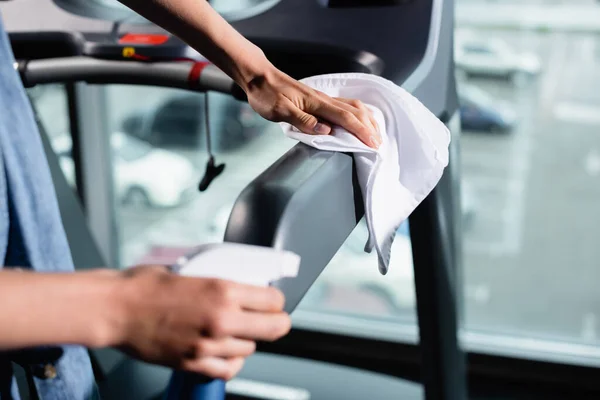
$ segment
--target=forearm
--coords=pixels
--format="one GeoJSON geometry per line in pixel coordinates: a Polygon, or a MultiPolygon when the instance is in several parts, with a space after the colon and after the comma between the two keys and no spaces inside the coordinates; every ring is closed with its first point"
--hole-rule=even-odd
{"type": "Polygon", "coordinates": [[[230,25],[204,0],[119,0],[124,4],[151,21],[176,35],[198,51],[236,81],[242,88],[246,90],[251,81],[262,76],[270,71],[273,67],[260,49],[245,38],[230,25]]]}
{"type": "Polygon", "coordinates": [[[109,345],[112,328],[111,323],[116,320],[116,311],[111,309],[111,299],[116,287],[117,272],[106,270],[72,274],[58,273],[54,274],[12,271],[4,268],[0,273],[0,349],[5,350],[44,345],[65,344],[78,344],[90,347],[109,345]]]}

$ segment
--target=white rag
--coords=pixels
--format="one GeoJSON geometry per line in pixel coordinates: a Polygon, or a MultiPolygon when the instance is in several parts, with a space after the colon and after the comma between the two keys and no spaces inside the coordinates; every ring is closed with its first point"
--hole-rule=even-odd
{"type": "Polygon", "coordinates": [[[399,227],[434,188],[440,180],[449,158],[450,133],[446,126],[417,99],[405,90],[390,81],[378,76],[358,73],[343,73],[314,76],[301,81],[305,84],[330,96],[360,100],[373,111],[383,141],[378,150],[370,148],[344,129],[335,126],[330,135],[313,135],[301,133],[289,124],[280,123],[286,135],[318,149],[353,153],[359,182],[364,200],[365,214],[369,235],[365,248],[369,254],[375,246],[378,256],[379,272],[387,274],[392,244],[399,227]]]}

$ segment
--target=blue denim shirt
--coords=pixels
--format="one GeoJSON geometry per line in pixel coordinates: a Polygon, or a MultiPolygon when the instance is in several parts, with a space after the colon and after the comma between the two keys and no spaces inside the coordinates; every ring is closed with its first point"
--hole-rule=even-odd
{"type": "MultiPolygon", "coordinates": [[[[0,17],[0,256],[4,267],[18,266],[46,272],[53,271],[73,271],[73,264],[60,216],[54,189],[41,141],[31,108],[18,75],[13,66],[14,61],[9,42],[0,17]]],[[[0,353],[0,400],[19,398],[11,368],[11,361],[21,360],[38,354],[40,358],[30,362],[38,394],[42,400],[82,400],[97,397],[91,365],[86,349],[76,346],[63,346],[50,351],[43,349],[32,349],[28,356],[0,353]]],[[[48,299],[48,307],[52,307],[52,299],[48,299]]],[[[1,307],[9,307],[11,303],[5,303],[1,307]]]]}

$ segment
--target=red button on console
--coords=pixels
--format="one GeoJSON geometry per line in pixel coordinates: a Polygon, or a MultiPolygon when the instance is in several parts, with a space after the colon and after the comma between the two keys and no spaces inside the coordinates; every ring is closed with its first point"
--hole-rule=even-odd
{"type": "Polygon", "coordinates": [[[169,37],[168,35],[150,34],[137,34],[129,33],[120,38],[119,44],[158,45],[162,45],[168,41],[169,37]]]}

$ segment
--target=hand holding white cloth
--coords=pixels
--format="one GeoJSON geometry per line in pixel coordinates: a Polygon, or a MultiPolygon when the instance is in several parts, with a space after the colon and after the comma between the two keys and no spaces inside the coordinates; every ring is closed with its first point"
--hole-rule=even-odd
{"type": "Polygon", "coordinates": [[[311,135],[302,133],[286,123],[280,123],[286,135],[318,149],[331,151],[352,152],[354,157],[360,186],[365,204],[365,215],[369,233],[365,251],[370,252],[375,248],[378,255],[380,273],[387,274],[392,244],[398,228],[409,216],[438,183],[448,162],[449,155],[450,133],[445,125],[412,95],[390,81],[374,75],[355,73],[342,73],[316,76],[304,79],[303,83],[332,97],[340,97],[360,100],[373,111],[382,139],[382,144],[378,150],[368,147],[353,135],[341,128],[335,127],[330,135],[311,135]]]}

